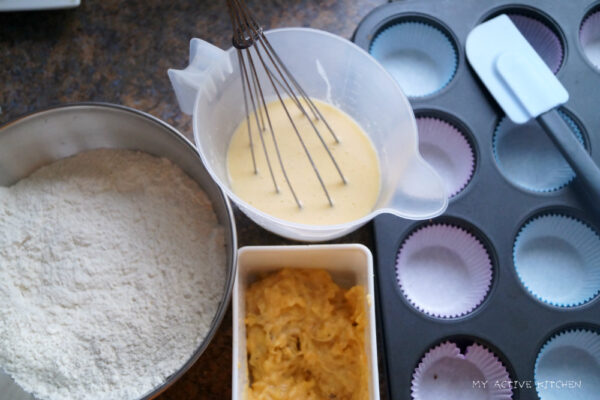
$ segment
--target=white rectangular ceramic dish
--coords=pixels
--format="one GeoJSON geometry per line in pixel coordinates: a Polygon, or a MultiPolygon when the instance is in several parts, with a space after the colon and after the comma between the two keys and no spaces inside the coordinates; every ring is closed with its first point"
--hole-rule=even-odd
{"type": "Polygon", "coordinates": [[[356,244],[336,245],[278,246],[252,246],[239,249],[237,273],[233,294],[233,355],[232,400],[245,400],[245,389],[248,384],[245,319],[245,297],[246,289],[261,273],[274,272],[283,268],[321,268],[327,270],[337,284],[343,288],[349,288],[355,285],[361,285],[366,289],[369,325],[365,333],[366,352],[369,362],[370,379],[369,386],[371,400],[379,400],[379,382],[377,358],[374,281],[372,255],[367,247],[356,244]]]}
{"type": "Polygon", "coordinates": [[[81,0],[0,0],[0,12],[5,11],[20,11],[37,10],[50,9],[71,8],[79,6],[81,0]]]}

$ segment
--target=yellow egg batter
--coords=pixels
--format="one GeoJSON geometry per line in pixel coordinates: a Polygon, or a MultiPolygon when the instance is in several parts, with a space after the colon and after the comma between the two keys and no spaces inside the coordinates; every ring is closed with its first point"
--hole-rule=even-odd
{"type": "Polygon", "coordinates": [[[266,121],[263,136],[267,151],[280,192],[276,192],[268,167],[254,116],[250,120],[253,137],[253,145],[258,174],[254,170],[246,119],[239,125],[233,135],[228,149],[227,164],[231,188],[241,198],[255,207],[273,216],[289,221],[314,225],[328,225],[344,223],[360,218],[372,211],[380,191],[380,172],[377,154],[369,138],[352,118],[332,105],[319,101],[313,100],[339,139],[337,143],[323,122],[319,120],[314,122],[337,162],[348,183],[344,184],[334,165],[307,118],[289,97],[285,103],[321,175],[334,204],[330,205],[282,105],[278,100],[270,103],[267,107],[283,163],[292,185],[303,207],[299,209],[284,178],[275,150],[272,137],[266,121]]]}
{"type": "Polygon", "coordinates": [[[248,361],[250,384],[247,393],[247,400],[365,400],[369,398],[368,367],[365,346],[365,331],[368,323],[365,290],[362,286],[355,286],[348,290],[343,289],[333,282],[328,272],[323,270],[293,269],[284,269],[251,285],[246,294],[246,320],[248,361]]]}

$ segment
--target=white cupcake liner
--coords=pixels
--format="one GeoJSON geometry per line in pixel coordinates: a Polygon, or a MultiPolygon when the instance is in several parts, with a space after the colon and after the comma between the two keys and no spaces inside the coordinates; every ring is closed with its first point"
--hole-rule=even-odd
{"type": "Polygon", "coordinates": [[[515,241],[513,249],[513,262],[517,273],[524,287],[539,300],[557,307],[574,307],[588,302],[598,295],[600,291],[600,238],[595,231],[583,222],[568,216],[553,214],[547,214],[531,220],[522,227],[515,241]]]}
{"type": "Polygon", "coordinates": [[[600,334],[586,330],[571,330],[557,334],[544,344],[537,357],[534,370],[534,378],[538,395],[541,400],[597,400],[600,395],[600,334]]]}
{"type": "Polygon", "coordinates": [[[438,318],[454,318],[468,314],[483,302],[489,290],[492,279],[492,266],[488,253],[479,240],[461,228],[444,224],[435,224],[418,229],[407,238],[399,250],[396,267],[397,278],[400,289],[408,301],[419,311],[438,318]]]}
{"type": "Polygon", "coordinates": [[[478,344],[473,344],[467,347],[465,354],[461,353],[457,345],[451,342],[445,342],[427,352],[414,372],[411,384],[412,400],[477,400],[481,399],[504,400],[512,399],[512,392],[509,375],[505,367],[495,355],[486,348],[478,344]]]}
{"type": "Polygon", "coordinates": [[[460,192],[468,183],[472,177],[474,166],[474,155],[471,146],[463,134],[456,128],[452,125],[436,118],[426,117],[420,117],[416,119],[418,129],[419,143],[419,149],[422,156],[436,171],[440,176],[446,185],[450,197],[454,196],[460,192]]]}
{"type": "Polygon", "coordinates": [[[564,53],[560,38],[556,34],[556,33],[543,22],[534,18],[518,14],[508,14],[512,21],[517,27],[521,33],[554,73],[558,71],[562,63],[564,53]]]}
{"type": "MultiPolygon", "coordinates": [[[[506,178],[514,184],[525,189],[537,192],[550,192],[558,190],[570,183],[575,178],[575,173],[540,125],[534,120],[524,124],[515,124],[505,116],[496,127],[493,139],[493,152],[497,165],[506,178]]],[[[563,111],[558,112],[580,142],[584,143],[582,134],[576,123],[563,111]]]]}
{"type": "Polygon", "coordinates": [[[410,21],[394,24],[377,34],[370,46],[370,54],[381,63],[392,76],[397,80],[405,94],[409,97],[419,97],[431,95],[443,89],[454,77],[457,67],[457,57],[455,47],[445,33],[431,25],[426,23],[410,21]]]}
{"type": "Polygon", "coordinates": [[[583,22],[580,29],[580,42],[584,53],[588,59],[596,68],[600,69],[600,11],[596,11],[588,16],[583,22]]]}

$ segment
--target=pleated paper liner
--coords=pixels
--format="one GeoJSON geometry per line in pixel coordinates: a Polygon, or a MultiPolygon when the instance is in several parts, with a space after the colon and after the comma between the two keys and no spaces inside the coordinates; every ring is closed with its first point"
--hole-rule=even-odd
{"type": "Polygon", "coordinates": [[[489,290],[492,279],[492,266],[488,253],[479,240],[462,228],[445,224],[435,224],[418,229],[409,236],[402,245],[397,256],[396,272],[400,289],[408,301],[418,310],[428,315],[440,318],[454,318],[468,314],[483,302],[489,290]]]}
{"type": "Polygon", "coordinates": [[[389,26],[376,35],[370,47],[370,54],[380,62],[397,81],[406,95],[413,98],[432,95],[444,88],[454,77],[457,67],[457,56],[455,47],[448,36],[439,29],[428,23],[412,21],[406,21],[389,26]]]}
{"type": "Polygon", "coordinates": [[[441,177],[446,184],[449,197],[455,196],[466,186],[472,177],[474,166],[474,154],[471,146],[463,134],[455,127],[449,123],[439,119],[430,117],[420,117],[416,119],[418,129],[419,143],[419,149],[423,157],[436,171],[441,177]]]}
{"type": "Polygon", "coordinates": [[[517,14],[507,14],[512,21],[534,49],[554,73],[559,70],[563,59],[564,53],[561,41],[557,34],[543,22],[537,19],[528,16],[517,14]]]}
{"type": "Polygon", "coordinates": [[[585,18],[581,26],[579,36],[581,45],[584,53],[588,59],[596,68],[600,70],[600,11],[596,11],[585,18]]]}
{"type": "Polygon", "coordinates": [[[496,355],[482,345],[474,344],[468,346],[463,354],[455,343],[445,342],[429,350],[422,359],[413,374],[411,389],[413,400],[507,400],[512,399],[512,391],[508,372],[496,355]]]}
{"type": "Polygon", "coordinates": [[[557,334],[544,344],[537,357],[534,374],[536,389],[540,400],[596,400],[600,398],[600,334],[587,330],[569,330],[557,334]]]}
{"type": "Polygon", "coordinates": [[[554,214],[548,214],[533,219],[524,225],[515,240],[513,254],[516,271],[522,283],[529,292],[540,300],[557,307],[573,307],[589,302],[600,292],[600,238],[594,230],[584,223],[569,216],[554,214]]]}
{"type": "MultiPolygon", "coordinates": [[[[542,128],[534,119],[519,126],[504,116],[496,127],[493,140],[493,150],[496,162],[500,170],[506,178],[514,184],[525,189],[538,192],[551,192],[562,188],[573,180],[575,174],[568,163],[542,128]]],[[[581,143],[584,143],[582,134],[576,123],[566,113],[559,111],[561,116],[581,143]]]]}

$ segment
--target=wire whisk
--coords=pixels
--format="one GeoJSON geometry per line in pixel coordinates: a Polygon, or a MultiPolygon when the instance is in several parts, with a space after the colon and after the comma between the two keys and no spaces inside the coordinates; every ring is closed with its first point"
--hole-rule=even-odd
{"type": "Polygon", "coordinates": [[[293,76],[274,50],[263,31],[262,27],[254,18],[244,0],[226,0],[233,29],[232,45],[236,48],[240,70],[248,131],[254,173],[258,175],[252,125],[255,125],[275,191],[280,194],[280,188],[275,177],[272,160],[266,145],[264,135],[270,135],[275,149],[275,157],[287,185],[298,207],[303,208],[302,203],[287,173],[272,124],[259,75],[266,75],[268,82],[279,101],[310,163],[330,206],[334,207],[334,203],[309,150],[293,119],[284,99],[289,98],[307,119],[338,173],[342,183],[347,184],[346,178],[315,123],[321,121],[337,144],[341,142],[318,108],[293,76]]]}

